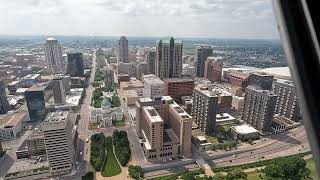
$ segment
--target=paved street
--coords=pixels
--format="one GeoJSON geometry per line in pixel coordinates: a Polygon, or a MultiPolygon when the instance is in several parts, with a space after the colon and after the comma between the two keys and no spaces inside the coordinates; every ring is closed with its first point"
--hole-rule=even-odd
{"type": "Polygon", "coordinates": [[[214,159],[209,163],[211,163],[217,166],[226,166],[231,165],[242,164],[252,162],[254,162],[258,160],[275,158],[275,157],[293,154],[296,154],[302,152],[309,151],[310,149],[305,131],[303,127],[299,127],[287,133],[275,135],[272,140],[266,141],[262,141],[261,143],[243,148],[240,148],[234,151],[226,152],[223,153],[229,155],[221,156],[222,152],[215,153],[211,153],[211,157],[220,157],[218,158],[210,158],[207,156],[204,158],[209,159],[214,159]]]}

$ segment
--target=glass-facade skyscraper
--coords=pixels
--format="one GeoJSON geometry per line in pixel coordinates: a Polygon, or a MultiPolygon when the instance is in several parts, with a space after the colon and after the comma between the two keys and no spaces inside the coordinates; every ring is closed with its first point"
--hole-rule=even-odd
{"type": "Polygon", "coordinates": [[[77,53],[68,53],[67,56],[68,61],[67,68],[67,74],[70,74],[71,77],[80,77],[84,76],[84,71],[83,58],[83,54],[79,52],[75,52],[77,53]]]}
{"type": "Polygon", "coordinates": [[[26,91],[25,96],[25,97],[27,104],[30,120],[32,122],[37,121],[43,121],[46,115],[45,101],[44,96],[45,86],[40,86],[34,85],[26,91]]]}

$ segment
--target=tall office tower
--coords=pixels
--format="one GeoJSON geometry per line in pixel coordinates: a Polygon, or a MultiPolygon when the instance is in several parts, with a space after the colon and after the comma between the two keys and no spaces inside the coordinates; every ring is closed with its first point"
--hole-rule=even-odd
{"type": "Polygon", "coordinates": [[[179,104],[183,103],[182,102],[181,98],[185,96],[192,96],[194,87],[195,87],[194,82],[194,80],[189,78],[170,78],[168,79],[163,79],[164,83],[165,83],[164,90],[164,94],[165,96],[169,96],[173,98],[173,100],[179,104]]]}
{"type": "Polygon", "coordinates": [[[205,63],[208,57],[213,55],[213,50],[211,46],[201,45],[202,46],[198,46],[196,52],[197,61],[196,74],[197,77],[204,77],[205,65],[205,63]]]}
{"type": "Polygon", "coordinates": [[[78,52],[74,53],[68,53],[67,56],[68,61],[67,66],[67,74],[70,74],[71,77],[80,77],[84,76],[84,72],[83,57],[82,53],[78,52]]]}
{"type": "Polygon", "coordinates": [[[206,134],[211,135],[215,134],[216,132],[216,116],[218,109],[218,96],[213,92],[209,90],[207,86],[206,86],[199,85],[195,87],[193,94],[193,98],[192,115],[194,119],[194,121],[198,126],[200,130],[206,134]]]}
{"type": "Polygon", "coordinates": [[[176,40],[172,37],[171,39],[165,40],[158,40],[156,44],[156,57],[155,70],[156,76],[157,76],[162,79],[165,78],[181,78],[182,76],[182,54],[183,42],[180,40],[176,40]]]}
{"type": "Polygon", "coordinates": [[[69,111],[64,111],[62,112],[54,112],[48,115],[44,122],[42,123],[41,127],[44,135],[44,139],[49,167],[51,172],[53,176],[63,175],[71,172],[74,163],[75,155],[75,147],[74,142],[76,134],[76,130],[73,128],[73,124],[70,119],[69,111]]]}
{"type": "Polygon", "coordinates": [[[45,100],[45,92],[46,86],[36,84],[31,87],[25,92],[25,97],[27,104],[30,120],[32,122],[37,121],[43,121],[46,115],[45,100]]]}
{"type": "Polygon", "coordinates": [[[62,76],[57,76],[53,78],[52,83],[52,87],[54,98],[55,105],[56,104],[65,104],[66,102],[66,95],[63,83],[63,79],[62,76]]]}
{"type": "Polygon", "coordinates": [[[144,75],[142,78],[144,83],[143,96],[146,97],[150,97],[152,99],[156,99],[163,96],[164,94],[164,82],[157,77],[158,76],[153,75],[149,74],[151,75],[144,75]]]}
{"type": "Polygon", "coordinates": [[[294,85],[292,81],[278,79],[274,81],[272,90],[278,97],[275,110],[275,114],[279,114],[280,116],[284,116],[294,121],[298,121],[300,116],[300,109],[298,105],[297,98],[294,85]]]}
{"type": "Polygon", "coordinates": [[[192,117],[182,109],[179,105],[174,102],[170,96],[164,96],[158,100],[152,100],[149,98],[140,98],[136,103],[136,109],[137,129],[139,137],[143,138],[143,149],[149,161],[157,161],[166,160],[170,158],[176,158],[182,155],[185,156],[189,156],[191,153],[191,145],[192,117]]]}
{"type": "Polygon", "coordinates": [[[63,76],[63,77],[62,81],[64,89],[67,95],[70,91],[70,87],[71,77],[67,75],[63,76]]]}
{"type": "Polygon", "coordinates": [[[48,38],[46,41],[44,48],[45,54],[45,56],[49,72],[49,73],[53,74],[58,73],[63,73],[64,66],[62,56],[62,49],[60,45],[56,39],[52,38],[48,38]]]}
{"type": "Polygon", "coordinates": [[[155,74],[155,67],[156,55],[156,51],[152,50],[151,50],[149,52],[148,50],[146,57],[148,65],[148,73],[151,74],[155,74]]]}
{"type": "Polygon", "coordinates": [[[221,59],[217,59],[212,57],[208,57],[206,62],[205,63],[204,77],[208,79],[209,81],[214,82],[220,82],[221,80],[223,64],[223,60],[221,59]]]}
{"type": "Polygon", "coordinates": [[[262,132],[270,132],[271,130],[272,121],[277,100],[277,95],[268,90],[263,90],[262,88],[255,86],[251,86],[251,85],[246,88],[245,93],[244,107],[243,108],[242,115],[241,119],[245,122],[249,124],[258,130],[262,132]]]}
{"type": "Polygon", "coordinates": [[[249,76],[249,85],[260,87],[263,90],[270,90],[272,89],[273,77],[272,75],[269,75],[265,73],[261,72],[254,72],[256,73],[251,73],[249,76]]]}
{"type": "Polygon", "coordinates": [[[9,110],[9,104],[7,98],[5,89],[5,85],[3,81],[1,79],[0,82],[0,114],[4,114],[8,112],[9,110]]]}
{"type": "Polygon", "coordinates": [[[136,73],[137,77],[141,78],[143,75],[149,74],[148,71],[148,64],[145,62],[141,62],[137,64],[136,67],[136,71],[137,71],[136,73]]]}
{"type": "Polygon", "coordinates": [[[121,36],[119,41],[118,42],[118,62],[129,63],[128,50],[128,41],[126,37],[125,36],[121,36]]]}

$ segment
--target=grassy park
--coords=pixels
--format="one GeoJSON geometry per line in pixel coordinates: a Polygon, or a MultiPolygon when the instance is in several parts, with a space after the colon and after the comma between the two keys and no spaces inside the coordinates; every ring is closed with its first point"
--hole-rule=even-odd
{"type": "Polygon", "coordinates": [[[116,160],[115,156],[113,152],[112,137],[107,137],[106,139],[107,155],[105,160],[104,165],[101,171],[101,175],[104,177],[109,177],[117,175],[121,173],[122,171],[117,160],[116,160]]]}

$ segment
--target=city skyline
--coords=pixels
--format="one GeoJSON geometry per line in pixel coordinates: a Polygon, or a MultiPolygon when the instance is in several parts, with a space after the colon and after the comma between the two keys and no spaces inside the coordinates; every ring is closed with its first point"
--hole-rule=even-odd
{"type": "Polygon", "coordinates": [[[23,2],[13,1],[2,3],[0,17],[6,17],[1,19],[4,28],[0,29],[0,34],[5,35],[34,35],[38,34],[49,35],[63,35],[116,36],[124,35],[127,36],[144,36],[148,37],[153,36],[197,37],[226,38],[263,39],[279,39],[274,16],[272,10],[271,2],[267,0],[251,1],[231,1],[227,2],[217,1],[202,1],[194,2],[186,0],[180,0],[173,2],[162,0],[149,2],[147,1],[133,1],[135,2],[97,0],[93,1],[82,0],[77,2],[73,1],[64,2],[59,0],[51,1],[28,0],[23,2]],[[76,4],[78,8],[73,8],[76,4]],[[5,9],[11,9],[9,12],[5,9]]]}

